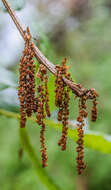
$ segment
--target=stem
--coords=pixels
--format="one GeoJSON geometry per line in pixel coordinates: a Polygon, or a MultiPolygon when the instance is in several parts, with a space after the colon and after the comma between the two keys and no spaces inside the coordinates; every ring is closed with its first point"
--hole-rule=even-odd
{"type": "Polygon", "coordinates": [[[26,128],[21,128],[19,129],[20,135],[20,136],[22,144],[23,147],[28,154],[28,155],[33,163],[35,169],[37,174],[38,175],[40,180],[42,183],[43,184],[50,190],[60,190],[59,188],[54,182],[48,175],[44,169],[42,168],[38,158],[31,144],[30,143],[29,137],[27,133],[26,128]]]}
{"type": "MultiPolygon", "coordinates": [[[[42,53],[34,43],[34,49],[35,55],[38,61],[42,64],[46,66],[50,72],[51,72],[55,75],[57,74],[55,65],[48,60],[42,53]]],[[[72,82],[64,77],[63,76],[63,81],[72,89],[76,96],[77,95],[79,97],[80,97],[85,94],[87,93],[87,99],[92,99],[90,91],[90,89],[88,90],[81,87],[83,86],[79,87],[81,86],[77,84],[72,82]]],[[[6,0],[2,0],[2,1],[8,12],[14,22],[22,37],[24,38],[24,32],[23,28],[17,18],[14,11],[9,4],[10,3],[6,0]]]]}

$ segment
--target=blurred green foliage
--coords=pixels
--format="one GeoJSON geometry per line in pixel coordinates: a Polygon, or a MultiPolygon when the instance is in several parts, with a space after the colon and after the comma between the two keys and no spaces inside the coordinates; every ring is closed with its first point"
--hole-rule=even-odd
{"type": "MultiPolygon", "coordinates": [[[[8,1],[11,5],[14,10],[18,10],[18,11],[22,9],[23,7],[24,9],[25,0],[8,0],[8,1]]],[[[2,2],[1,0],[0,2],[0,10],[4,11],[2,12],[7,12],[7,11],[2,2]]]]}

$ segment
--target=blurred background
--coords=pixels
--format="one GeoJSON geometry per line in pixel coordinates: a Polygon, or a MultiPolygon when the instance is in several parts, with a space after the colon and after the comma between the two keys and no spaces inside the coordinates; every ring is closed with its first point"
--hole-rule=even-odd
{"type": "MultiPolygon", "coordinates": [[[[67,57],[68,61],[67,63],[70,67],[69,69],[73,78],[77,83],[81,83],[84,87],[95,88],[99,94],[99,103],[98,107],[99,115],[97,122],[93,124],[88,122],[86,129],[87,130],[97,133],[107,134],[110,142],[111,128],[111,45],[111,0],[67,0],[30,0],[10,0],[11,5],[16,11],[18,17],[24,28],[29,25],[32,36],[36,38],[35,42],[46,57],[55,64],[60,64],[63,58],[67,57]]],[[[60,133],[54,129],[47,127],[46,136],[47,140],[48,154],[49,159],[48,164],[48,168],[45,169],[59,187],[65,190],[111,190],[111,154],[105,154],[101,152],[85,148],[85,160],[87,167],[82,176],[77,175],[75,159],[76,159],[76,154],[75,150],[76,144],[73,140],[68,139],[68,144],[66,152],[62,152],[57,145],[57,139],[59,139],[60,133]]],[[[0,114],[0,186],[2,190],[46,190],[47,188],[41,182],[37,176],[33,167],[32,163],[25,152],[20,160],[18,152],[21,147],[18,130],[19,125],[16,119],[7,117],[0,114]]],[[[19,111],[19,104],[17,94],[19,60],[21,56],[24,45],[23,40],[5,9],[1,1],[0,2],[0,109],[18,113],[19,111]]],[[[36,152],[40,160],[39,127],[35,124],[28,122],[27,125],[27,129],[36,152]]],[[[70,105],[70,120],[75,121],[77,114],[77,102],[70,105]]],[[[54,107],[52,110],[52,118],[54,121],[57,112],[54,107]]],[[[52,80],[52,74],[48,80],[52,80]]],[[[89,102],[88,109],[91,107],[89,102]]],[[[71,103],[73,100],[72,96],[71,103]]]]}

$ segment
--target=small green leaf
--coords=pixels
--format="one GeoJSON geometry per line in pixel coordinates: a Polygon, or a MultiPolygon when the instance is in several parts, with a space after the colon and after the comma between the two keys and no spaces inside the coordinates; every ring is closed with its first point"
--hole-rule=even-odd
{"type": "Polygon", "coordinates": [[[5,89],[9,87],[10,86],[2,83],[0,83],[0,91],[5,89]]]}
{"type": "Polygon", "coordinates": [[[56,109],[55,102],[55,76],[51,75],[48,82],[48,86],[49,96],[49,103],[51,112],[55,110],[56,109]]]}

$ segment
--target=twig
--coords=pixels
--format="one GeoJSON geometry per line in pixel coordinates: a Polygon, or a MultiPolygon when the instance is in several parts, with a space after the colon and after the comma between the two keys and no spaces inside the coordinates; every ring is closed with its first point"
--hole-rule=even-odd
{"type": "MultiPolygon", "coordinates": [[[[92,89],[84,89],[82,86],[72,82],[69,80],[63,77],[63,81],[70,87],[75,94],[76,95],[79,97],[83,96],[85,93],[87,97],[87,99],[92,99],[92,89]]],[[[50,62],[42,53],[38,48],[38,47],[34,45],[34,47],[35,55],[37,59],[39,62],[40,63],[46,66],[50,72],[51,72],[55,75],[57,74],[55,65],[50,62]]],[[[16,26],[23,38],[24,38],[25,30],[23,30],[23,28],[17,18],[14,12],[14,11],[9,4],[7,0],[2,0],[2,1],[8,12],[14,22],[16,26]]]]}

